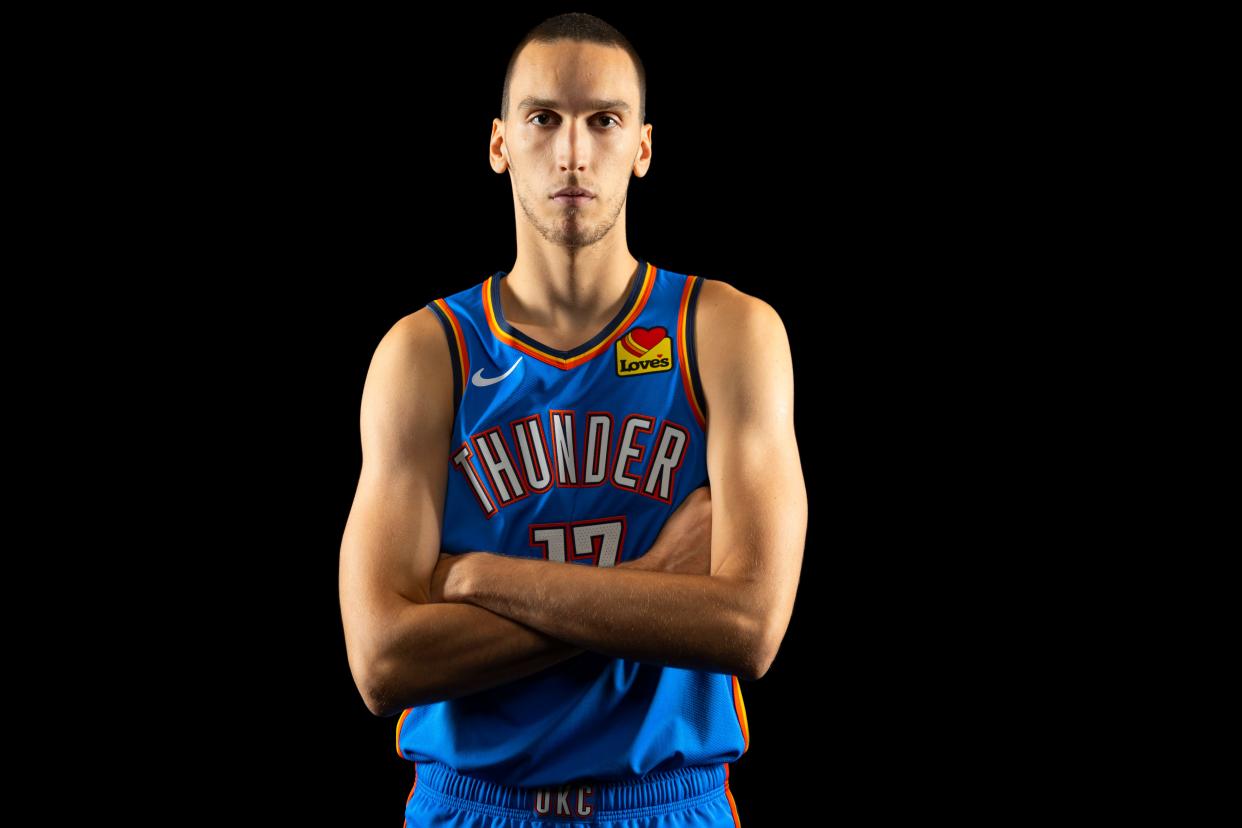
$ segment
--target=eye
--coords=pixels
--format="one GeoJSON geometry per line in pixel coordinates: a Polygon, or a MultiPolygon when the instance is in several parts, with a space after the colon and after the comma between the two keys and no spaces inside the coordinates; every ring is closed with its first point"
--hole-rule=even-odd
{"type": "MultiPolygon", "coordinates": [[[[530,120],[533,124],[539,118],[552,117],[552,113],[544,112],[540,112],[532,116],[530,120]]],[[[605,119],[613,124],[619,124],[619,121],[611,116],[606,114],[599,116],[601,119],[605,119]]],[[[618,128],[615,126],[611,126],[607,128],[618,128]]]]}

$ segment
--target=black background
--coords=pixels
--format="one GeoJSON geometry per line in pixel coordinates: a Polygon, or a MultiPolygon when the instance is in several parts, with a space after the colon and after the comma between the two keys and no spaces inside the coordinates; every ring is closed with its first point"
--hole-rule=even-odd
{"type": "MultiPolygon", "coordinates": [[[[723,280],[770,303],[786,322],[796,373],[796,426],[811,510],[798,602],[779,656],[763,680],[743,683],[752,741],[729,778],[744,826],[807,824],[848,809],[875,815],[956,811],[986,777],[996,790],[995,741],[1018,727],[995,702],[1010,676],[998,672],[1005,648],[990,637],[969,585],[990,567],[979,554],[1007,506],[990,468],[992,424],[1010,402],[994,389],[1008,363],[987,343],[1017,303],[1004,285],[1033,264],[1002,249],[1016,215],[1000,195],[1006,174],[992,146],[1007,129],[998,55],[960,32],[953,20],[830,14],[814,26],[788,12],[663,17],[657,10],[585,6],[626,33],[645,60],[654,157],[647,177],[631,180],[627,221],[630,252],[670,269],[723,280]]],[[[184,39],[169,35],[130,68],[144,82],[144,185],[151,196],[146,237],[168,253],[168,283],[179,289],[153,335],[176,351],[187,472],[196,481],[192,518],[175,536],[199,568],[175,599],[189,624],[171,653],[188,671],[159,689],[171,748],[169,794],[192,789],[194,812],[354,826],[398,826],[414,769],[394,753],[394,722],[368,713],[347,668],[337,589],[338,548],[361,465],[357,413],[369,359],[378,340],[399,318],[512,264],[516,254],[510,184],[487,165],[487,144],[509,53],[526,30],[563,7],[522,6],[520,11],[436,10],[437,17],[205,21],[184,39]]]]}

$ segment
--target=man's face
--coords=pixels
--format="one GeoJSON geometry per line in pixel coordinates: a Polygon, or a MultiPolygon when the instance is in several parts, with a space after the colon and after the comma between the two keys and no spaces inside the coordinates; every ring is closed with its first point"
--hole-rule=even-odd
{"type": "Polygon", "coordinates": [[[567,247],[584,247],[604,237],[617,221],[624,207],[631,173],[644,175],[649,162],[650,126],[638,123],[639,91],[636,69],[627,53],[619,47],[563,40],[552,43],[529,43],[519,55],[511,78],[509,111],[505,122],[493,122],[492,164],[499,171],[508,167],[516,199],[529,222],[547,241],[567,247]],[[554,197],[565,186],[587,189],[593,196],[580,203],[554,197]]]}

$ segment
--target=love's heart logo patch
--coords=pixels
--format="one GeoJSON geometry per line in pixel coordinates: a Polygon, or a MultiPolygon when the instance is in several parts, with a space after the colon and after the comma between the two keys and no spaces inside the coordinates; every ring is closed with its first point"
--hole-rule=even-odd
{"type": "Polygon", "coordinates": [[[631,376],[672,370],[672,350],[671,339],[666,328],[662,326],[644,328],[636,326],[630,329],[622,338],[617,341],[616,354],[618,376],[631,376]]]}

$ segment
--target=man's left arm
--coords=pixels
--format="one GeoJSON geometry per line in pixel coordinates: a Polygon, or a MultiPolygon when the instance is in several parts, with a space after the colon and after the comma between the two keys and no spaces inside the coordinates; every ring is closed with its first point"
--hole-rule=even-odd
{"type": "Polygon", "coordinates": [[[580,647],[615,657],[759,678],[766,672],[779,647],[791,617],[806,537],[807,498],[794,428],[792,360],[786,331],[778,314],[769,304],[717,280],[704,280],[696,316],[696,351],[708,414],[707,459],[712,506],[711,576],[549,562],[482,552],[466,553],[445,585],[444,600],[472,602],[580,647]]]}

